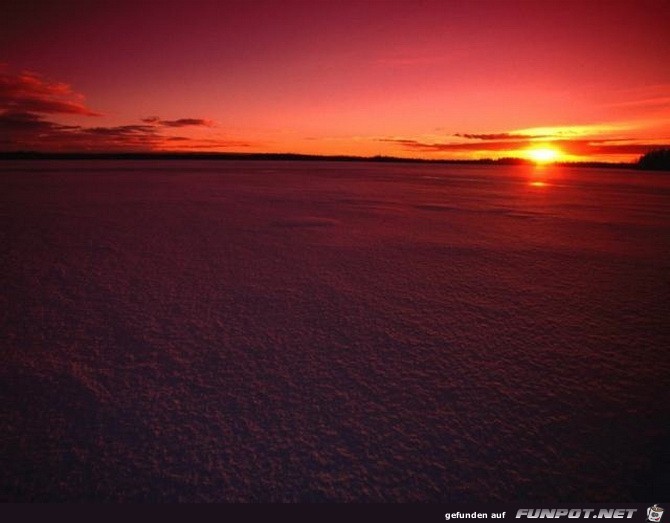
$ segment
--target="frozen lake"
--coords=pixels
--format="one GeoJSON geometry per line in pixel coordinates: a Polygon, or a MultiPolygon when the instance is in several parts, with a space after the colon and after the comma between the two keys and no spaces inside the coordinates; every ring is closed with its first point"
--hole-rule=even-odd
{"type": "Polygon", "coordinates": [[[0,489],[2,501],[104,500],[109,501],[654,501],[667,492],[670,344],[670,174],[553,167],[298,162],[175,161],[4,161],[0,165],[3,366],[0,371],[0,489]]]}

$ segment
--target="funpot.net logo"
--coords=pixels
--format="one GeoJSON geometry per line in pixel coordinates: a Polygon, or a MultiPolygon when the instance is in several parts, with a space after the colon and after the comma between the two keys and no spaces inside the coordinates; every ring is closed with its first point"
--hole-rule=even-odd
{"type": "Polygon", "coordinates": [[[602,509],[590,508],[584,509],[574,508],[570,509],[566,508],[553,508],[551,509],[519,509],[516,514],[516,518],[540,519],[545,518],[555,519],[565,517],[573,519],[589,518],[608,519],[631,519],[638,509],[630,509],[600,508],[602,509]]]}

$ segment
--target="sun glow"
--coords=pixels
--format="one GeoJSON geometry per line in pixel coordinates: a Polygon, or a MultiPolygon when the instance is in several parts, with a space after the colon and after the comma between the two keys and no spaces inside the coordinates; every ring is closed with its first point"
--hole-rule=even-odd
{"type": "Polygon", "coordinates": [[[533,161],[537,163],[547,163],[555,161],[560,157],[559,151],[553,148],[545,147],[540,148],[534,148],[527,151],[528,157],[533,161]]]}

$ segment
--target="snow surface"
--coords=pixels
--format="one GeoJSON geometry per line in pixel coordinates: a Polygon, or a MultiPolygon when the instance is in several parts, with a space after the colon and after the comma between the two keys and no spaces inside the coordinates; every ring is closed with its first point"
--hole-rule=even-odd
{"type": "Polygon", "coordinates": [[[667,474],[670,357],[670,176],[632,171],[551,167],[283,162],[22,161],[1,164],[2,365],[0,369],[0,489],[2,501],[424,501],[527,500],[652,501],[667,474]]]}

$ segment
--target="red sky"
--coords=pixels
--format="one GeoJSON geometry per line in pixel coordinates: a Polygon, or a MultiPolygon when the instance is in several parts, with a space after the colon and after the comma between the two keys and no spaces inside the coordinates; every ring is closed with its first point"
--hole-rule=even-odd
{"type": "Polygon", "coordinates": [[[3,27],[0,38],[0,150],[179,150],[252,151],[463,158],[523,156],[528,148],[549,146],[560,149],[567,159],[632,160],[651,148],[670,143],[670,4],[667,0],[455,1],[240,1],[37,1],[4,2],[0,10],[3,27]]]}

